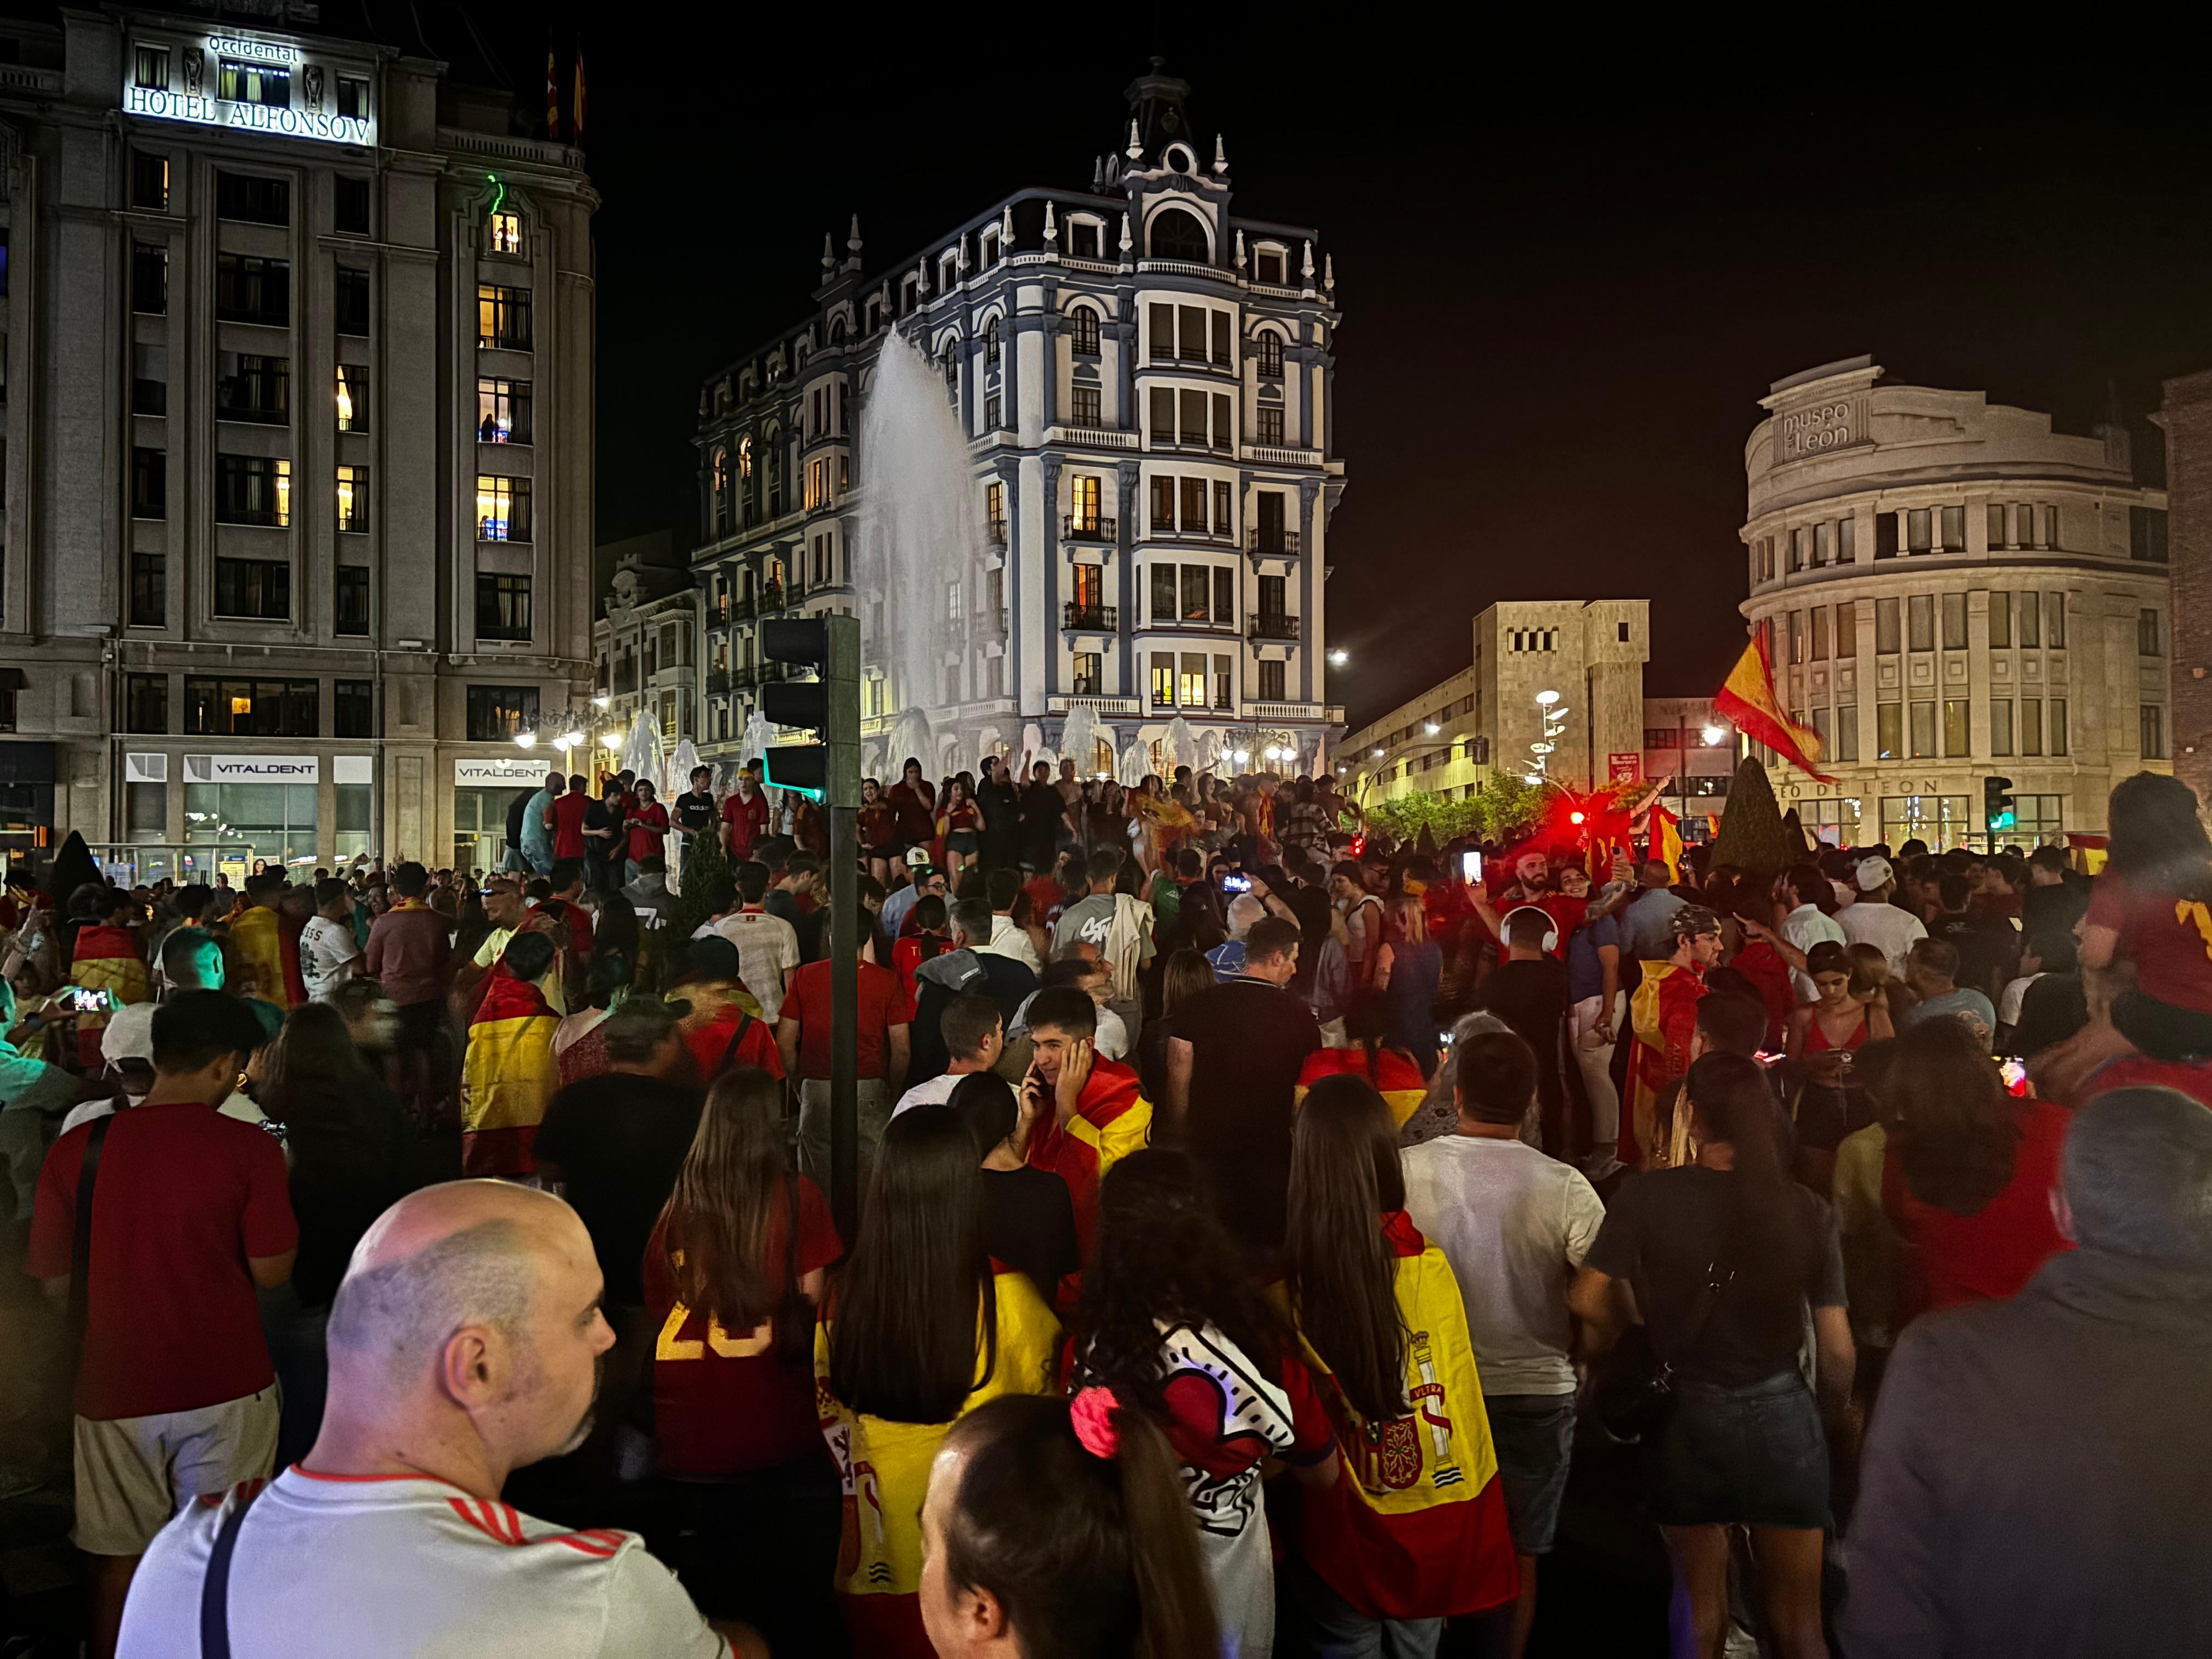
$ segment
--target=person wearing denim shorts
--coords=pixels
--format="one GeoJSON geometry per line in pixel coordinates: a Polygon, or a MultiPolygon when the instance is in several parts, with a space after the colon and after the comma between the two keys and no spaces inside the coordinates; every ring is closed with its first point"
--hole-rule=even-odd
{"type": "Polygon", "coordinates": [[[1565,1293],[1605,1219],[1603,1206],[1588,1180],[1571,1165],[1552,1158],[1518,1139],[1519,1126],[1536,1094],[1536,1063],[1528,1044],[1510,1031],[1480,1033],[1457,1046],[1453,1065],[1457,1131],[1409,1149],[1402,1156],[1408,1216],[1449,1261],[1464,1301],[1522,1582],[1512,1632],[1515,1659],[1524,1650],[1535,1612],[1538,1559],[1551,1550],[1567,1480],[1573,1439],[1576,1377],[1568,1355],[1573,1330],[1565,1293]]]}

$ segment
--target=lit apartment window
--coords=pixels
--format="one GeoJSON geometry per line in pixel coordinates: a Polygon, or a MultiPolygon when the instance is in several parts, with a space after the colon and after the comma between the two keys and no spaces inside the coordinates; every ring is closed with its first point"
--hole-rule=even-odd
{"type": "Polygon", "coordinates": [[[1073,694],[1079,696],[1102,696],[1103,675],[1103,656],[1098,653],[1079,653],[1073,654],[1072,681],[1073,694]]]}
{"type": "Polygon", "coordinates": [[[282,621],[289,617],[289,565],[282,561],[216,558],[215,613],[218,617],[282,621]]]}
{"type": "Polygon", "coordinates": [[[134,49],[134,85],[141,88],[166,91],[169,86],[169,51],[166,46],[140,44],[134,49]]]}
{"type": "Polygon", "coordinates": [[[511,211],[500,211],[489,215],[489,251],[495,255],[518,256],[522,252],[522,230],[520,215],[511,211]]]}
{"type": "Polygon", "coordinates": [[[478,572],[476,580],[477,620],[476,631],[478,639],[526,641],[532,637],[532,587],[529,575],[478,572]]]}
{"type": "Polygon", "coordinates": [[[169,157],[163,154],[134,150],[131,155],[131,204],[134,208],[157,212],[167,210],[169,192],[169,157]]]}
{"type": "Polygon", "coordinates": [[[240,61],[225,58],[221,61],[219,75],[219,97],[222,101],[289,109],[291,71],[288,65],[267,64],[255,60],[240,61]]]}
{"type": "Polygon", "coordinates": [[[291,464],[288,459],[223,453],[217,456],[216,517],[217,523],[278,527],[289,526],[291,464]]]}
{"type": "Polygon", "coordinates": [[[477,540],[494,542],[529,542],[532,538],[530,482],[528,478],[479,474],[477,480],[477,540]]]}
{"type": "Polygon", "coordinates": [[[532,442],[532,382],[501,378],[479,377],[477,386],[479,422],[477,434],[480,442],[526,444],[532,442]]]}
{"type": "Polygon", "coordinates": [[[319,684],[314,679],[259,680],[188,678],[185,680],[185,730],[188,735],[281,736],[319,736],[319,684]]]}
{"type": "Polygon", "coordinates": [[[1101,506],[1101,478],[1097,475],[1077,474],[1072,481],[1070,529],[1078,532],[1096,532],[1099,526],[1101,506]]]}
{"type": "Polygon", "coordinates": [[[336,366],[337,392],[337,425],[339,431],[364,432],[370,429],[370,406],[368,392],[368,370],[366,366],[341,363],[336,366]]]}
{"type": "Polygon", "coordinates": [[[506,686],[471,685],[467,691],[467,738],[477,742],[512,738],[518,732],[538,720],[540,695],[535,686],[506,686]]]}
{"type": "Polygon", "coordinates": [[[531,291],[524,288],[489,284],[478,285],[479,343],[480,348],[524,350],[532,349],[531,291]]]}
{"type": "Polygon", "coordinates": [[[1097,356],[1100,353],[1101,333],[1099,313],[1092,307],[1079,305],[1068,313],[1073,351],[1079,355],[1097,356]]]}
{"type": "Polygon", "coordinates": [[[337,520],[337,529],[343,532],[366,532],[368,528],[368,466],[341,463],[336,468],[337,520]]]}

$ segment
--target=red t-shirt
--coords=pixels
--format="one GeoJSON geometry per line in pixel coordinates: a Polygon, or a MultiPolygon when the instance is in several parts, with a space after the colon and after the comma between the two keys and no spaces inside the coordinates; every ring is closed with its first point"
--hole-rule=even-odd
{"type": "MultiPolygon", "coordinates": [[[[814,1381],[811,1364],[787,1364],[776,1355],[773,1318],[746,1333],[727,1333],[706,1316],[678,1304],[665,1250],[665,1219],[654,1228],[641,1265],[645,1300],[657,1333],[653,1382],[659,1466],[663,1474],[680,1478],[716,1478],[828,1454],[815,1409],[814,1381]]],[[[805,1176],[797,1176],[799,1234],[796,1266],[799,1277],[827,1267],[842,1253],[842,1244],[819,1189],[805,1176]]],[[[787,1260],[788,1199],[780,1187],[769,1211],[766,1254],[769,1282],[781,1283],[787,1260]]]]}
{"type": "Polygon", "coordinates": [[[1024,890],[1029,897],[1032,912],[1031,920],[1038,925],[1049,927],[1056,918],[1054,913],[1065,903],[1065,892],[1059,883],[1048,873],[1040,872],[1024,884],[1024,890]]]}
{"type": "Polygon", "coordinates": [[[757,793],[749,799],[734,790],[722,800],[720,813],[725,830],[726,844],[732,858],[738,860],[750,859],[755,842],[765,830],[768,811],[765,796],[757,793]]]}
{"type": "MultiPolygon", "coordinates": [[[[803,964],[793,972],[780,1017],[800,1023],[799,1075],[806,1079],[828,1079],[831,1073],[832,1027],[830,963],[826,958],[803,964]]],[[[857,964],[858,1070],[860,1079],[881,1078],[884,1070],[888,1027],[909,1024],[914,1014],[897,975],[877,964],[863,961],[857,964]]]]}
{"type": "Polygon", "coordinates": [[[2212,1013],[2212,907],[2179,899],[2172,894],[2140,889],[2123,878],[2104,875],[2094,882],[2087,917],[2087,926],[2112,928],[2118,934],[2118,953],[2136,963],[2138,989],[2154,1000],[2196,1012],[2212,1013]]]}
{"type": "Polygon", "coordinates": [[[927,843],[935,836],[934,795],[926,784],[918,789],[902,782],[893,785],[884,794],[897,815],[899,836],[910,844],[927,843]]]}
{"type": "MultiPolygon", "coordinates": [[[[88,1326],[74,1399],[77,1415],[103,1420],[191,1411],[252,1395],[270,1384],[273,1374],[246,1258],[278,1256],[296,1248],[298,1238],[282,1148],[270,1134],[198,1103],[139,1106],[117,1114],[106,1136],[95,1181],[88,1326]]],[[[62,1135],[47,1156],[40,1178],[25,1270],[36,1278],[61,1278],[71,1273],[80,1170],[90,1123],[62,1135]]]]}
{"type": "Polygon", "coordinates": [[[554,819],[554,854],[556,859],[585,858],[586,847],[583,836],[583,820],[586,812],[592,803],[584,792],[572,789],[554,799],[551,809],[554,819]]]}
{"type": "Polygon", "coordinates": [[[665,856],[665,834],[670,823],[665,807],[657,801],[648,807],[634,808],[628,820],[628,857],[634,860],[665,856]]]}
{"type": "Polygon", "coordinates": [[[1911,1313],[1983,1299],[2004,1299],[2015,1295],[2051,1255],[2074,1248],[2059,1231],[2049,1201],[2058,1180],[2060,1153],[2071,1113],[2049,1101],[2026,1099],[2014,1102],[2020,1129],[2011,1181],[1978,1212],[1967,1217],[1924,1202],[1913,1194],[1901,1166],[1897,1140],[1893,1137],[1884,1166],[1884,1204],[1903,1237],[1916,1246],[1917,1274],[1908,1274],[1905,1299],[1911,1313]]]}
{"type": "Polygon", "coordinates": [[[880,800],[875,805],[862,805],[858,811],[856,822],[859,846],[868,851],[887,853],[894,849],[897,840],[897,813],[887,802],[880,800]]]}
{"type": "MultiPolygon", "coordinates": [[[[685,1040],[697,1066],[701,1085],[710,1084],[723,1068],[722,1061],[744,1017],[743,1011],[732,1005],[723,1007],[714,1018],[686,1032],[685,1040]]],[[[780,1079],[784,1075],[772,1024],[755,1017],[730,1060],[731,1066],[754,1066],[780,1079]]]]}

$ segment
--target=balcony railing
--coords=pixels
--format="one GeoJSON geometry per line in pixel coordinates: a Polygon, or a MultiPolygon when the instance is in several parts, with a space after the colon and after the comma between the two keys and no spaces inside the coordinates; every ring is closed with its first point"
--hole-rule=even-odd
{"type": "Polygon", "coordinates": [[[1063,540],[1113,544],[1118,541],[1118,521],[1115,518],[1094,515],[1082,516],[1070,514],[1063,516],[1063,540]]]}
{"type": "Polygon", "coordinates": [[[727,607],[727,617],[732,621],[749,619],[754,615],[755,601],[750,596],[731,599],[727,607]]]}
{"type": "Polygon", "coordinates": [[[766,583],[762,588],[761,608],[763,612],[781,609],[785,603],[785,592],[782,585],[775,583],[766,583]]]}
{"type": "Polygon", "coordinates": [[[1092,632],[1118,632],[1120,629],[1118,607],[1088,605],[1072,601],[1065,604],[1063,628],[1068,630],[1092,632]]]}
{"type": "Polygon", "coordinates": [[[970,617],[970,631],[979,636],[1003,641],[1006,637],[1008,624],[1008,611],[1004,608],[978,611],[970,617]]]}
{"type": "Polygon", "coordinates": [[[1003,549],[1008,543],[1008,526],[1006,518],[1002,515],[988,519],[988,532],[990,540],[996,545],[1003,549]]]}
{"type": "Polygon", "coordinates": [[[732,683],[731,670],[717,668],[709,670],[707,676],[707,689],[709,693],[726,693],[730,690],[732,683]]]}
{"type": "Polygon", "coordinates": [[[1267,530],[1253,526],[1247,530],[1247,550],[1249,554],[1260,556],[1298,557],[1301,550],[1301,532],[1289,530],[1267,530]]]}
{"type": "Polygon", "coordinates": [[[1297,641],[1299,637],[1300,618],[1295,616],[1253,614],[1249,617],[1248,635],[1256,640],[1297,641]]]}
{"type": "Polygon", "coordinates": [[[1078,707],[1089,708],[1096,716],[1134,716],[1142,711],[1141,699],[1135,697],[1079,692],[1048,697],[1048,711],[1055,714],[1069,713],[1078,707]]]}

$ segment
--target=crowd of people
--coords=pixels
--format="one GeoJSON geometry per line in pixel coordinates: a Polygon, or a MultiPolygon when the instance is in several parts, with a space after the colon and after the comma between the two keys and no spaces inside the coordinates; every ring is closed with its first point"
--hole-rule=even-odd
{"type": "Polygon", "coordinates": [[[499,871],[374,866],[125,890],[72,849],[5,901],[0,1109],[13,1255],[0,1476],[72,1491],[94,1655],[459,1650],[1098,1656],[1434,1655],[1451,1638],[1519,1659],[1581,1460],[1627,1459],[1673,1572],[1672,1651],[1713,1659],[1741,1625],[1776,1655],[2064,1655],[2212,1644],[2196,1476],[2212,1445],[2196,1394],[2212,1381],[2212,842],[2185,786],[2145,774],[2116,789],[2102,872],[2068,851],[1802,847],[1778,871],[1643,858],[1543,822],[1503,842],[1394,845],[1323,779],[1149,777],[1134,790],[994,758],[981,778],[868,780],[859,814],[859,1212],[830,1204],[831,1014],[826,820],[748,770],[722,795],[704,768],[665,806],[643,779],[560,777],[517,798],[499,871]]]}

